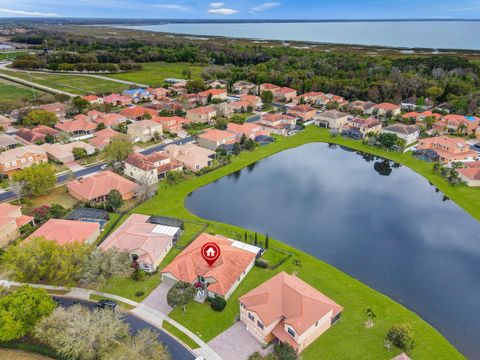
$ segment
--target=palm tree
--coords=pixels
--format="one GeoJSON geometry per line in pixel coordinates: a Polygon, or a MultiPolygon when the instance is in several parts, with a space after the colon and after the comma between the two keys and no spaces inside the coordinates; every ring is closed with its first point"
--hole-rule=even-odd
{"type": "Polygon", "coordinates": [[[374,320],[375,320],[377,316],[373,308],[369,307],[365,310],[366,317],[367,315],[366,327],[369,328],[373,327],[374,325],[374,320]]]}

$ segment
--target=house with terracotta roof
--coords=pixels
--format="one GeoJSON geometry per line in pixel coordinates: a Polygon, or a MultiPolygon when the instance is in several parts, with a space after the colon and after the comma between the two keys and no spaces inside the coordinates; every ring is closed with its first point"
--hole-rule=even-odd
{"type": "Polygon", "coordinates": [[[369,101],[365,101],[355,100],[357,101],[353,101],[348,104],[347,110],[351,112],[358,112],[363,114],[369,111],[375,104],[375,103],[369,101]]]}
{"type": "Polygon", "coordinates": [[[104,103],[104,99],[101,97],[100,97],[93,95],[86,95],[88,96],[83,96],[83,99],[93,105],[96,104],[102,104],[104,103]]]}
{"type": "Polygon", "coordinates": [[[418,140],[420,133],[420,128],[415,125],[408,125],[397,123],[398,124],[393,124],[386,127],[382,129],[382,133],[395,134],[399,138],[405,141],[406,145],[412,144],[418,140]]]}
{"type": "Polygon", "coordinates": [[[114,106],[128,106],[132,104],[132,99],[129,97],[117,94],[113,94],[103,97],[104,103],[110,104],[114,106]]]}
{"type": "Polygon", "coordinates": [[[169,93],[169,90],[164,88],[160,88],[162,87],[158,88],[149,88],[148,91],[154,98],[154,99],[158,100],[167,97],[169,93]]]}
{"type": "Polygon", "coordinates": [[[281,272],[272,278],[239,298],[240,306],[240,319],[246,326],[247,331],[263,344],[274,342],[288,343],[298,352],[302,351],[312,343],[326,331],[340,318],[343,308],[331,299],[297,277],[281,272]]]}
{"type": "Polygon", "coordinates": [[[300,118],[303,122],[306,122],[314,118],[317,113],[317,109],[314,108],[307,104],[300,104],[302,105],[297,105],[290,108],[288,112],[289,115],[300,118]]]}
{"type": "Polygon", "coordinates": [[[226,101],[227,99],[227,90],[225,89],[208,89],[208,90],[198,93],[198,97],[200,102],[204,105],[208,104],[208,99],[210,96],[212,100],[226,101]]]}
{"type": "Polygon", "coordinates": [[[341,129],[342,135],[351,137],[355,139],[361,139],[365,138],[370,134],[380,134],[382,130],[382,123],[374,118],[366,118],[368,119],[360,118],[350,118],[346,123],[341,129]]]}
{"type": "Polygon", "coordinates": [[[375,114],[375,111],[378,116],[386,116],[387,114],[391,114],[391,116],[396,116],[401,114],[401,106],[399,105],[387,102],[377,104],[372,107],[368,112],[370,114],[375,114]]]}
{"type": "Polygon", "coordinates": [[[392,358],[391,360],[411,360],[409,356],[406,355],[406,354],[402,352],[402,353],[392,358]]]}
{"type": "Polygon", "coordinates": [[[477,157],[477,153],[469,147],[466,141],[460,138],[453,138],[444,136],[420,139],[419,139],[417,147],[418,150],[433,150],[439,157],[439,161],[445,164],[458,161],[472,160],[477,157]]]}
{"type": "Polygon", "coordinates": [[[186,88],[187,84],[187,81],[180,81],[171,85],[170,89],[176,93],[178,95],[188,94],[186,93],[188,92],[186,88]]]}
{"type": "Polygon", "coordinates": [[[260,96],[263,92],[268,91],[272,92],[275,96],[276,91],[281,87],[270,83],[264,83],[259,86],[259,94],[260,96]]]}
{"type": "Polygon", "coordinates": [[[95,133],[95,137],[88,140],[88,143],[94,147],[98,150],[103,151],[107,145],[109,145],[116,136],[118,136],[122,135],[121,133],[107,127],[108,128],[98,131],[95,133]]]}
{"type": "Polygon", "coordinates": [[[274,94],[274,98],[276,101],[289,102],[293,100],[297,95],[297,90],[287,87],[282,87],[278,89],[277,89],[274,94]]]}
{"type": "Polygon", "coordinates": [[[455,132],[461,132],[464,134],[470,134],[475,133],[476,129],[480,126],[480,118],[473,116],[467,116],[452,114],[444,116],[442,120],[446,123],[446,127],[448,131],[455,132]]]}
{"type": "Polygon", "coordinates": [[[163,130],[175,134],[183,133],[184,132],[183,125],[188,124],[190,121],[185,118],[176,116],[168,117],[163,117],[157,116],[151,119],[153,121],[161,125],[163,130]]]}
{"type": "Polygon", "coordinates": [[[91,145],[87,143],[80,141],[76,141],[71,143],[61,144],[52,144],[46,143],[39,146],[46,152],[49,159],[54,162],[63,164],[71,162],[75,160],[74,156],[73,151],[76,148],[84,149],[88,157],[95,153],[95,148],[91,145]]]}
{"type": "Polygon", "coordinates": [[[255,246],[221,236],[202,233],[169,264],[161,272],[162,281],[168,284],[173,284],[179,281],[187,282],[195,285],[197,288],[205,290],[204,295],[210,297],[221,296],[227,300],[251,269],[253,267],[255,260],[261,253],[261,249],[255,246]],[[220,256],[211,266],[204,260],[201,254],[201,250],[204,245],[212,242],[216,243],[220,250],[220,256]]]}
{"type": "Polygon", "coordinates": [[[59,245],[64,245],[76,242],[88,244],[92,244],[100,235],[100,224],[96,222],[85,222],[73,220],[55,219],[50,219],[29,236],[25,241],[28,241],[35,238],[44,238],[47,240],[54,241],[59,245]]]}
{"type": "Polygon", "coordinates": [[[116,249],[122,252],[128,253],[133,262],[137,263],[140,269],[150,273],[155,271],[172,247],[174,242],[180,235],[181,229],[177,227],[162,225],[150,222],[151,217],[147,215],[132,214],[109,236],[102,243],[98,248],[102,250],[116,249]]]}
{"type": "Polygon", "coordinates": [[[131,123],[128,126],[127,134],[130,136],[134,143],[139,142],[148,142],[164,134],[163,133],[162,125],[154,121],[150,120],[142,120],[131,123]]]}
{"type": "Polygon", "coordinates": [[[214,79],[216,80],[211,80],[207,82],[208,87],[212,89],[226,89],[228,84],[226,80],[220,79],[214,79]]]}
{"type": "Polygon", "coordinates": [[[215,107],[211,106],[206,106],[204,107],[200,107],[191,109],[186,112],[186,117],[190,122],[199,123],[212,123],[214,118],[217,116],[217,111],[215,107]]]}
{"type": "Polygon", "coordinates": [[[134,106],[122,110],[119,115],[121,115],[132,121],[139,121],[145,118],[146,114],[149,114],[151,118],[158,115],[157,111],[156,111],[152,109],[140,106],[134,106]]]}
{"type": "Polygon", "coordinates": [[[70,195],[82,202],[86,202],[97,203],[106,201],[109,193],[113,190],[118,190],[122,196],[123,200],[129,200],[136,196],[139,186],[135,183],[111,171],[104,171],[93,175],[72,181],[67,184],[67,188],[70,195]]]}
{"type": "Polygon", "coordinates": [[[237,94],[255,94],[257,91],[257,85],[251,82],[241,80],[236,82],[232,85],[232,91],[237,94]]]}
{"type": "Polygon", "coordinates": [[[238,100],[240,101],[235,101],[227,104],[230,108],[231,112],[238,113],[244,113],[248,111],[249,109],[253,110],[254,108],[251,104],[250,102],[243,100],[238,100]]]}
{"type": "Polygon", "coordinates": [[[310,92],[299,95],[297,95],[293,100],[294,102],[298,104],[302,102],[310,104],[316,104],[317,101],[320,97],[326,95],[322,92],[310,92]]]}
{"type": "Polygon", "coordinates": [[[328,110],[318,114],[315,117],[315,124],[321,127],[332,129],[339,129],[346,125],[347,121],[353,117],[347,113],[342,112],[334,109],[335,110],[328,110]]]}
{"type": "Polygon", "coordinates": [[[157,183],[160,178],[165,177],[168,172],[173,171],[182,171],[183,166],[170,158],[167,154],[160,152],[155,152],[151,154],[147,155],[139,153],[132,153],[124,162],[124,174],[134,179],[140,183],[149,185],[157,183]]]}
{"type": "Polygon", "coordinates": [[[39,108],[55,114],[58,118],[62,118],[66,116],[67,110],[69,106],[67,104],[63,103],[52,103],[50,104],[40,105],[39,108]]]}
{"type": "Polygon", "coordinates": [[[214,151],[221,146],[226,146],[233,145],[237,140],[236,135],[233,133],[217,129],[213,129],[205,132],[201,134],[197,137],[198,146],[214,151]]]}
{"type": "Polygon", "coordinates": [[[184,167],[192,171],[198,171],[204,168],[212,165],[212,162],[216,154],[215,152],[198,146],[190,143],[190,144],[179,145],[173,144],[167,145],[164,150],[167,155],[172,159],[179,163],[184,167]]]}
{"type": "Polygon", "coordinates": [[[104,124],[106,128],[110,128],[115,127],[122,123],[124,123],[128,120],[125,116],[115,113],[110,113],[108,114],[104,114],[92,117],[91,116],[91,121],[98,126],[98,124],[102,123],[104,124]]]}
{"type": "Polygon", "coordinates": [[[457,169],[457,173],[458,173],[460,178],[469,186],[472,187],[476,187],[480,186],[480,161],[477,161],[473,162],[468,162],[464,163],[464,167],[462,168],[457,169]]]}
{"type": "Polygon", "coordinates": [[[200,100],[198,94],[194,93],[190,93],[192,94],[185,94],[180,97],[179,100],[183,105],[186,109],[190,109],[195,107],[200,104],[200,100]]]}
{"type": "Polygon", "coordinates": [[[25,128],[19,130],[15,135],[32,144],[45,142],[46,136],[51,135],[56,141],[60,132],[60,131],[47,126],[39,125],[31,129],[25,128]]]}
{"type": "Polygon", "coordinates": [[[0,154],[0,173],[10,176],[14,174],[17,171],[25,168],[30,166],[34,164],[38,164],[48,162],[47,153],[40,147],[36,145],[28,145],[21,147],[17,147],[13,149],[5,151],[0,154]]]}
{"type": "Polygon", "coordinates": [[[290,130],[294,128],[296,124],[296,118],[290,115],[275,113],[277,114],[268,114],[262,115],[260,121],[257,123],[261,125],[262,130],[279,135],[286,136],[290,130]]]}
{"type": "Polygon", "coordinates": [[[246,138],[254,140],[260,136],[268,136],[271,134],[267,131],[262,129],[261,125],[253,123],[235,124],[237,123],[228,123],[226,131],[236,134],[237,141],[241,139],[243,134],[246,138]]]}
{"type": "Polygon", "coordinates": [[[7,203],[0,203],[0,248],[6,246],[11,242],[17,239],[20,235],[20,228],[28,224],[34,224],[34,218],[30,216],[24,215],[22,213],[21,207],[7,203]]]}
{"type": "Polygon", "coordinates": [[[263,107],[263,103],[261,98],[258,96],[246,94],[245,94],[240,97],[241,102],[242,101],[244,101],[250,104],[254,110],[259,110],[263,107]]]}
{"type": "Polygon", "coordinates": [[[55,126],[58,130],[69,133],[71,136],[75,137],[79,136],[92,135],[96,128],[96,124],[92,123],[87,117],[83,118],[84,117],[78,117],[77,119],[73,120],[66,121],[58,123],[55,126]]]}

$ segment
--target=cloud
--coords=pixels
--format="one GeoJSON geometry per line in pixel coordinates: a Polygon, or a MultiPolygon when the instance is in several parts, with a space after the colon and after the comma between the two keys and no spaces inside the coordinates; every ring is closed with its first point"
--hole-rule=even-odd
{"type": "Polygon", "coordinates": [[[14,15],[32,17],[58,17],[59,15],[55,13],[49,13],[35,12],[18,10],[2,8],[0,8],[0,13],[4,13],[14,15]]]}
{"type": "Polygon", "coordinates": [[[208,10],[209,15],[210,14],[219,15],[230,15],[234,14],[238,12],[238,10],[226,8],[219,8],[217,9],[212,9],[208,10]]]}
{"type": "Polygon", "coordinates": [[[192,9],[189,7],[184,5],[172,4],[156,4],[155,7],[157,7],[165,9],[176,10],[185,11],[189,11],[192,9]]]}
{"type": "Polygon", "coordinates": [[[209,6],[213,8],[222,8],[225,4],[221,2],[213,2],[212,4],[211,2],[209,6]]]}
{"type": "Polygon", "coordinates": [[[250,12],[254,12],[254,13],[258,12],[262,12],[271,9],[280,5],[280,3],[276,2],[267,2],[265,3],[264,3],[255,7],[250,8],[250,12]]]}

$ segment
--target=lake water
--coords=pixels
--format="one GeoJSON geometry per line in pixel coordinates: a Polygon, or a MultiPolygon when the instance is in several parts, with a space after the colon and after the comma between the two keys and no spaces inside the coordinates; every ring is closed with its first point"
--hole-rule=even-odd
{"type": "Polygon", "coordinates": [[[186,200],[187,208],[201,217],[241,226],[271,236],[329,263],[408,307],[439,330],[461,351],[471,359],[480,359],[480,224],[453,202],[447,199],[426,180],[406,167],[368,155],[357,153],[332,145],[315,143],[280,153],[195,191],[186,200]]]}
{"type": "Polygon", "coordinates": [[[327,43],[394,47],[444,49],[459,49],[480,50],[480,22],[470,21],[405,21],[397,22],[381,21],[379,22],[329,22],[307,23],[204,23],[189,24],[173,23],[161,25],[121,27],[151,31],[204,36],[220,36],[232,38],[240,38],[314,42],[327,43]]]}

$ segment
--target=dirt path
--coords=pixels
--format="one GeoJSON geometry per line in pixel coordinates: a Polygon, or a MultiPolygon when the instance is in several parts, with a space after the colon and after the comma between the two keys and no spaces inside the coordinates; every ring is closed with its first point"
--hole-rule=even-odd
{"type": "Polygon", "coordinates": [[[51,358],[36,354],[17,350],[4,349],[0,349],[0,359],[17,360],[50,360],[51,358]]]}

